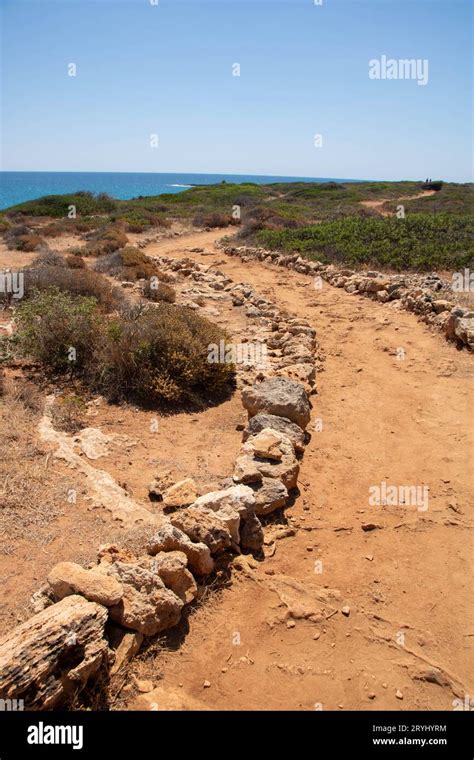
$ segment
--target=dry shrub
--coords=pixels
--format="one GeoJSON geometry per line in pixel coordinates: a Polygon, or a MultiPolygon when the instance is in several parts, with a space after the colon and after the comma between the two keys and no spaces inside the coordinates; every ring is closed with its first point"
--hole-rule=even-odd
{"type": "Polygon", "coordinates": [[[109,274],[120,280],[126,280],[130,281],[150,278],[157,275],[157,268],[153,261],[136,247],[128,246],[120,250],[102,257],[97,261],[95,267],[96,271],[109,274]]]}
{"type": "Polygon", "coordinates": [[[80,255],[71,254],[66,257],[65,261],[68,268],[73,269],[86,269],[86,264],[84,260],[80,255]]]}
{"type": "Polygon", "coordinates": [[[154,307],[131,309],[120,318],[109,322],[96,349],[94,364],[97,372],[96,383],[99,390],[112,400],[129,399],[146,405],[183,402],[222,392],[234,377],[234,367],[230,364],[208,362],[208,346],[225,338],[225,332],[188,308],[162,303],[154,307]]]}
{"type": "Polygon", "coordinates": [[[32,264],[32,267],[36,268],[48,266],[50,267],[55,266],[64,266],[65,262],[64,258],[60,254],[56,252],[51,250],[47,250],[40,253],[34,260],[32,264]]]}
{"type": "Polygon", "coordinates": [[[233,215],[215,211],[217,212],[205,213],[198,213],[193,220],[193,225],[199,227],[204,227],[215,228],[226,227],[230,225],[239,225],[241,220],[233,218],[233,215]]]}
{"type": "Polygon", "coordinates": [[[54,266],[33,266],[25,270],[25,277],[24,281],[26,298],[36,291],[43,291],[55,288],[79,296],[93,296],[103,311],[108,312],[118,308],[125,303],[125,296],[121,289],[112,285],[106,278],[94,271],[84,268],[73,268],[54,266]]]}
{"type": "Polygon", "coordinates": [[[163,302],[174,303],[176,299],[176,290],[170,285],[160,281],[160,277],[153,277],[145,281],[143,289],[143,293],[145,297],[154,302],[163,302]]]}
{"type": "Polygon", "coordinates": [[[46,244],[43,238],[33,233],[30,233],[25,235],[20,235],[13,238],[13,245],[9,246],[19,251],[28,252],[32,252],[38,249],[41,246],[46,244]]]}
{"type": "Polygon", "coordinates": [[[101,256],[114,252],[127,246],[128,239],[125,233],[123,224],[114,224],[101,229],[88,244],[90,255],[101,256]]]}

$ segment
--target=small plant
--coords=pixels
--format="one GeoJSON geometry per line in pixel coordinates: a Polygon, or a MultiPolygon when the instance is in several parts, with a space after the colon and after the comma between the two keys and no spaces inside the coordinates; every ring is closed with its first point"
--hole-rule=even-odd
{"type": "Polygon", "coordinates": [[[77,433],[85,424],[84,420],[87,409],[84,399],[74,394],[70,394],[63,397],[56,398],[52,407],[51,412],[53,423],[56,429],[73,434],[77,433]]]}
{"type": "Polygon", "coordinates": [[[86,265],[84,260],[80,255],[71,254],[66,257],[66,265],[71,269],[85,269],[86,265]]]}
{"type": "Polygon", "coordinates": [[[145,297],[154,302],[159,302],[161,301],[170,303],[174,303],[176,299],[176,292],[174,288],[168,284],[161,282],[158,277],[153,277],[145,281],[143,292],[145,297]]]}
{"type": "Polygon", "coordinates": [[[17,340],[21,353],[34,359],[55,372],[80,372],[86,367],[90,359],[96,335],[99,328],[95,298],[71,295],[60,290],[56,287],[50,287],[46,290],[35,292],[17,307],[16,313],[17,327],[17,340]]]}

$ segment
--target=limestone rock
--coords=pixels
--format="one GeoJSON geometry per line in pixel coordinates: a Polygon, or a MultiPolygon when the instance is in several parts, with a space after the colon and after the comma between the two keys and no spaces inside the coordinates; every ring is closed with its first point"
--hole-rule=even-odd
{"type": "Polygon", "coordinates": [[[196,484],[193,479],[188,478],[177,483],[164,491],[162,495],[163,503],[166,507],[175,507],[175,508],[188,506],[194,502],[198,498],[199,494],[196,484]]]}
{"type": "Polygon", "coordinates": [[[305,429],[310,419],[310,404],[305,390],[302,385],[286,378],[274,377],[261,383],[242,390],[242,402],[250,418],[260,413],[266,413],[286,418],[295,423],[301,428],[305,429]]]}
{"type": "Polygon", "coordinates": [[[119,581],[103,574],[94,569],[88,570],[73,562],[61,562],[54,566],[48,576],[48,582],[54,596],[58,601],[71,594],[79,594],[90,601],[99,603],[107,607],[118,604],[123,595],[123,589],[119,581]]]}
{"type": "Polygon", "coordinates": [[[202,507],[216,511],[218,511],[225,507],[231,507],[241,515],[245,515],[248,509],[252,509],[255,503],[255,498],[252,489],[244,485],[240,484],[218,491],[211,492],[200,497],[193,503],[193,506],[202,507]]]}
{"type": "Polygon", "coordinates": [[[103,572],[116,578],[122,583],[124,594],[119,604],[109,608],[110,618],[123,626],[150,636],[174,626],[179,623],[183,602],[174,592],[167,588],[157,573],[136,563],[126,563],[118,561],[112,563],[104,562],[99,567],[103,572]]]}
{"type": "Polygon", "coordinates": [[[256,483],[261,482],[262,476],[252,456],[242,453],[236,459],[234,467],[233,478],[234,482],[242,484],[256,483]]]}
{"type": "Polygon", "coordinates": [[[152,555],[156,555],[159,551],[180,551],[184,553],[188,560],[188,565],[191,571],[198,575],[205,575],[211,573],[214,568],[214,562],[211,556],[209,548],[206,544],[200,542],[195,544],[183,531],[170,523],[162,526],[152,535],[147,544],[147,552],[152,555]]]}
{"type": "Polygon", "coordinates": [[[284,484],[277,479],[269,478],[263,478],[262,483],[254,487],[255,503],[254,509],[257,516],[268,514],[286,505],[288,495],[288,491],[284,484]]]}
{"type": "Polygon", "coordinates": [[[156,687],[149,693],[139,695],[130,706],[130,710],[151,711],[205,711],[209,709],[204,703],[178,688],[167,684],[156,687]]]}
{"type": "Polygon", "coordinates": [[[283,433],[288,436],[292,442],[297,453],[303,453],[305,446],[305,435],[299,426],[284,417],[268,414],[258,414],[251,418],[243,434],[243,439],[245,442],[250,435],[255,435],[265,428],[270,428],[279,432],[283,433]]]}
{"type": "Polygon", "coordinates": [[[227,526],[219,517],[216,513],[211,510],[200,507],[191,506],[175,514],[169,519],[172,525],[185,533],[192,541],[201,542],[208,546],[212,555],[231,546],[231,534],[227,526]]]}
{"type": "Polygon", "coordinates": [[[109,643],[115,657],[113,664],[110,669],[110,674],[112,677],[125,668],[128,663],[135,655],[139,650],[144,638],[143,634],[136,631],[128,631],[120,627],[109,623],[108,628],[108,633],[109,643]]]}
{"type": "Polygon", "coordinates": [[[258,518],[255,513],[251,513],[243,522],[240,531],[240,544],[242,548],[252,551],[260,551],[264,542],[264,535],[262,526],[258,518]]]}
{"type": "Polygon", "coordinates": [[[185,604],[192,602],[195,598],[197,594],[197,586],[193,576],[187,568],[187,557],[182,551],[172,551],[170,552],[160,552],[152,559],[148,558],[148,566],[160,576],[167,588],[171,589],[185,604]]]}

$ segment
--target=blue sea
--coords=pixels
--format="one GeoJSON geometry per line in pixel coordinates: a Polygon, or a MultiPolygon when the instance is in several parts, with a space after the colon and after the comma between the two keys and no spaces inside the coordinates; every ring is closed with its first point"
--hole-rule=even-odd
{"type": "Polygon", "coordinates": [[[118,199],[131,199],[139,196],[158,195],[166,193],[178,193],[193,185],[212,184],[219,183],[223,181],[240,183],[249,182],[264,184],[275,182],[298,182],[302,181],[319,182],[354,182],[359,180],[320,178],[248,175],[200,174],[133,173],[71,172],[0,172],[0,210],[24,201],[31,200],[45,195],[69,193],[79,191],[89,191],[95,193],[105,192],[118,199]]]}

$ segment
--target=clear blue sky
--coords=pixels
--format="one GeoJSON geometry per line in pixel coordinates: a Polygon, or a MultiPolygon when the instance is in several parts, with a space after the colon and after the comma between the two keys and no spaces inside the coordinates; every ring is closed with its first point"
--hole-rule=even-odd
{"type": "Polygon", "coordinates": [[[309,0],[160,0],[156,7],[147,0],[0,0],[2,28],[2,170],[202,172],[387,179],[441,178],[454,181],[470,181],[472,171],[472,6],[469,0],[323,0],[322,7],[309,0]],[[417,58],[429,60],[429,82],[423,87],[413,80],[375,81],[368,77],[368,61],[383,55],[393,58],[417,58]],[[159,134],[159,148],[151,149],[148,137],[159,134]],[[314,134],[323,134],[323,148],[314,148],[314,134]],[[67,64],[77,64],[77,77],[68,77],[67,64]],[[241,77],[231,76],[233,63],[241,64],[241,77]]]}

